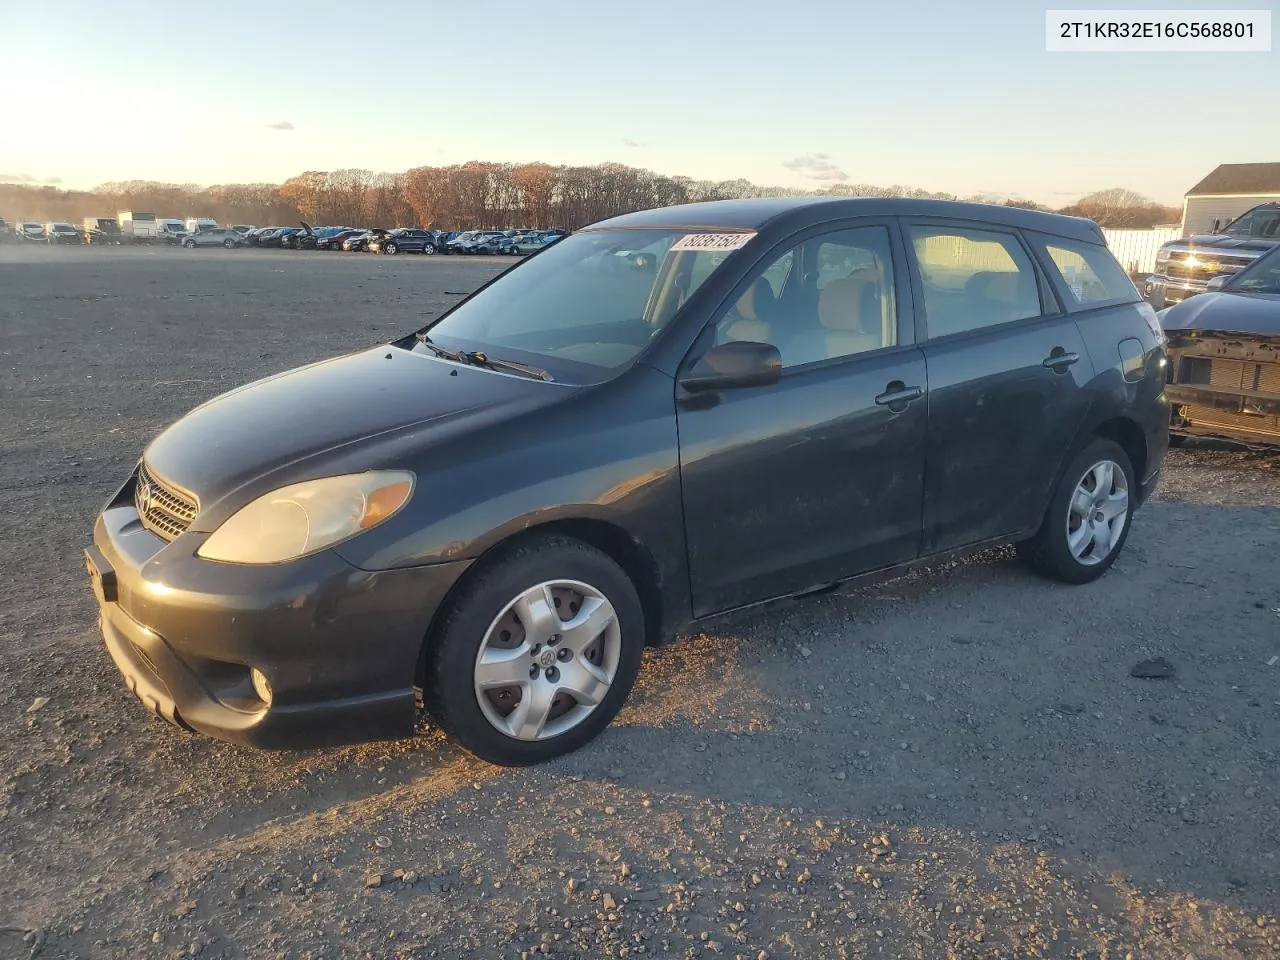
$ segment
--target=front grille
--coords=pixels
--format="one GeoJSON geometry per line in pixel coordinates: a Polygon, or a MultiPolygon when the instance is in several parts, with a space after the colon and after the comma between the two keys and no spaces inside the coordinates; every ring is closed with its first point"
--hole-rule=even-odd
{"type": "Polygon", "coordinates": [[[1280,394],[1280,364],[1222,358],[1196,357],[1182,357],[1177,369],[1176,383],[1217,387],[1230,391],[1244,391],[1280,394]]]}
{"type": "Polygon", "coordinates": [[[160,480],[146,468],[145,464],[140,464],[135,485],[135,505],[143,525],[166,540],[172,540],[185,531],[195,517],[198,506],[193,499],[160,480]]]}
{"type": "Polygon", "coordinates": [[[1186,264],[1186,257],[1172,257],[1165,266],[1158,269],[1163,275],[1174,279],[1207,281],[1218,275],[1232,275],[1251,263],[1254,258],[1233,256],[1211,256],[1197,255],[1198,265],[1193,267],[1186,264]]]}

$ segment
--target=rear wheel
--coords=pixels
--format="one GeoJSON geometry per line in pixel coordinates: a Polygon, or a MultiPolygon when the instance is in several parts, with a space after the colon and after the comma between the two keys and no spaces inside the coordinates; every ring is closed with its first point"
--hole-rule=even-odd
{"type": "Polygon", "coordinates": [[[1133,500],[1137,485],[1130,459],[1122,447],[1110,440],[1095,438],[1073,457],[1061,475],[1040,528],[1031,539],[1019,545],[1019,552],[1038,573],[1050,578],[1073,584],[1083,584],[1097,579],[1111,567],[1126,541],[1131,524],[1133,500]]]}
{"type": "Polygon", "coordinates": [[[565,538],[545,538],[521,546],[471,579],[448,607],[426,653],[426,704],[447,734],[466,749],[489,762],[511,766],[538,763],[580,748],[606,727],[620,709],[638,674],[644,646],[644,614],[635,588],[623,570],[607,556],[582,542],[565,538]]]}
{"type": "Polygon", "coordinates": [[[436,247],[431,242],[424,245],[421,254],[429,256],[436,254],[436,247]]]}

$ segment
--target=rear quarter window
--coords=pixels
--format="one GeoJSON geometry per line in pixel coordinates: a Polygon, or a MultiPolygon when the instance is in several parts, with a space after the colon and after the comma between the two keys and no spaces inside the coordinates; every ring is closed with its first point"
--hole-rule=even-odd
{"type": "Polygon", "coordinates": [[[1142,299],[1134,283],[1112,254],[1105,246],[1046,236],[1037,236],[1034,241],[1068,310],[1075,311],[1115,304],[1136,302],[1142,299]]]}

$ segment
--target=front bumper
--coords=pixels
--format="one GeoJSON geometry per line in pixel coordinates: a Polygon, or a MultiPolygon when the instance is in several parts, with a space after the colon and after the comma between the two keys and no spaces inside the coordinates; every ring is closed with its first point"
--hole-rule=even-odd
{"type": "Polygon", "coordinates": [[[1207,290],[1207,281],[1170,278],[1156,274],[1148,277],[1144,289],[1144,297],[1157,310],[1173,305],[1207,290]]]}
{"type": "Polygon", "coordinates": [[[355,569],[330,550],[287,564],[251,566],[211,562],[194,555],[205,534],[185,533],[168,543],[142,526],[133,503],[132,478],[98,516],[85,558],[99,606],[100,625],[106,647],[130,690],[150,709],[168,722],[223,740],[266,749],[310,748],[408,736],[413,732],[416,708],[415,681],[419,658],[433,615],[469,561],[381,571],[355,569]],[[271,686],[270,704],[257,697],[249,669],[259,669],[271,686]]]}

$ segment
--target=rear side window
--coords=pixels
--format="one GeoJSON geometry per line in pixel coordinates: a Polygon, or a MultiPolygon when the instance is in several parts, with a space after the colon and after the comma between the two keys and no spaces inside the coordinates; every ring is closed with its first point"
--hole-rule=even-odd
{"type": "Polygon", "coordinates": [[[1042,311],[1036,274],[1030,256],[1015,236],[1000,232],[961,228],[917,225],[907,228],[921,277],[923,300],[929,337],[936,338],[1040,316],[1042,311]]]}
{"type": "Polygon", "coordinates": [[[1061,281],[1068,309],[1078,310],[1118,303],[1136,302],[1142,298],[1128,275],[1105,246],[1055,238],[1044,237],[1039,239],[1039,244],[1061,281]]]}

